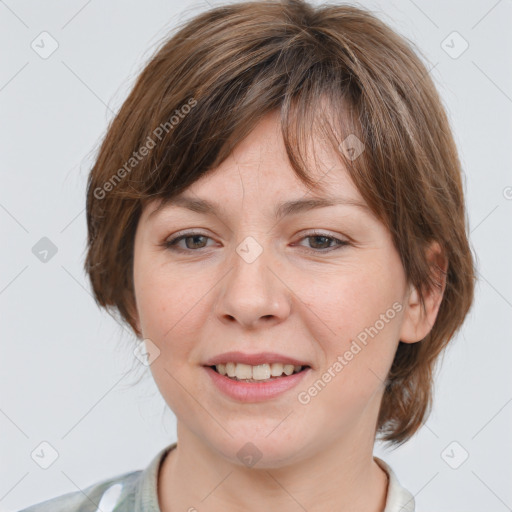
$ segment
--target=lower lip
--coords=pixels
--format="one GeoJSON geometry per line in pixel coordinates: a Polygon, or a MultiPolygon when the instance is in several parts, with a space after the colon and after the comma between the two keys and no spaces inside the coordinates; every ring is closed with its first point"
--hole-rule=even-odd
{"type": "Polygon", "coordinates": [[[226,376],[221,375],[210,367],[204,367],[219,390],[231,398],[243,402],[259,402],[274,398],[289,390],[298,384],[305,376],[312,368],[308,368],[292,375],[277,378],[266,382],[256,383],[251,383],[234,380],[226,376]]]}

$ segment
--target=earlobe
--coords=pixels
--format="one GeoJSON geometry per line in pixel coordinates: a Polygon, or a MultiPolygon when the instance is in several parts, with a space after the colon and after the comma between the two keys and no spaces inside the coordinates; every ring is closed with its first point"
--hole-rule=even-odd
{"type": "Polygon", "coordinates": [[[400,341],[407,343],[414,343],[420,341],[426,337],[434,325],[445,290],[448,262],[438,242],[432,242],[427,251],[427,257],[431,273],[433,284],[429,289],[425,288],[424,297],[424,307],[421,303],[419,291],[412,285],[410,285],[400,336],[400,341]]]}
{"type": "Polygon", "coordinates": [[[418,291],[411,283],[407,297],[407,298],[400,336],[400,341],[404,343],[414,343],[424,338],[418,334],[419,323],[421,316],[421,306],[418,291]]]}

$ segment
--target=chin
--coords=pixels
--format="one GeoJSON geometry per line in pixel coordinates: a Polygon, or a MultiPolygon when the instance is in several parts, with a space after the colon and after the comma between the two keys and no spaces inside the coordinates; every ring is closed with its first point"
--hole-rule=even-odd
{"type": "Polygon", "coordinates": [[[295,463],[304,452],[303,440],[300,436],[296,439],[288,432],[279,432],[274,421],[273,427],[263,432],[258,428],[260,432],[244,435],[239,433],[231,437],[225,435],[222,440],[216,441],[212,441],[213,446],[228,462],[243,467],[258,469],[273,469],[289,465],[295,463]],[[272,432],[272,428],[276,430],[272,432]]]}

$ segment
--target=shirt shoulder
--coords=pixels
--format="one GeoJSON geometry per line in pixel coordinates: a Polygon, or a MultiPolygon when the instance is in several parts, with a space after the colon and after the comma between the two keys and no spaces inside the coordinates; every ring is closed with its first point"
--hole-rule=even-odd
{"type": "Polygon", "coordinates": [[[18,512],[113,512],[115,506],[115,512],[131,512],[133,509],[137,490],[142,470],[141,470],[121,474],[111,478],[97,482],[89,486],[82,491],[74,491],[59,496],[33,505],[18,512]]]}
{"type": "Polygon", "coordinates": [[[31,506],[18,512],[160,512],[157,489],[159,469],[166,455],[178,444],[174,442],[160,450],[145,469],[123,473],[108,479],[102,480],[89,486],[82,491],[73,491],[31,506]]]}
{"type": "Polygon", "coordinates": [[[415,500],[413,495],[401,485],[396,475],[390,466],[383,460],[378,457],[374,456],[374,459],[377,463],[388,475],[388,485],[386,502],[384,512],[415,512],[415,500]]]}

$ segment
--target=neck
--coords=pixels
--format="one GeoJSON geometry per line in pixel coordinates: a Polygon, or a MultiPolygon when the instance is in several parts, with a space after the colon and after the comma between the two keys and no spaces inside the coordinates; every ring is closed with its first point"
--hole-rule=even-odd
{"type": "Polygon", "coordinates": [[[248,468],[229,461],[198,438],[178,422],[178,446],[169,452],[162,465],[158,480],[158,496],[162,512],[173,512],[177,510],[196,511],[205,507],[212,512],[243,510],[249,511],[276,510],[283,512],[295,512],[301,508],[312,512],[318,510],[335,510],[341,512],[383,512],[386,502],[388,482],[387,474],[373,459],[373,438],[346,436],[311,452],[292,464],[269,469],[248,468]]]}

